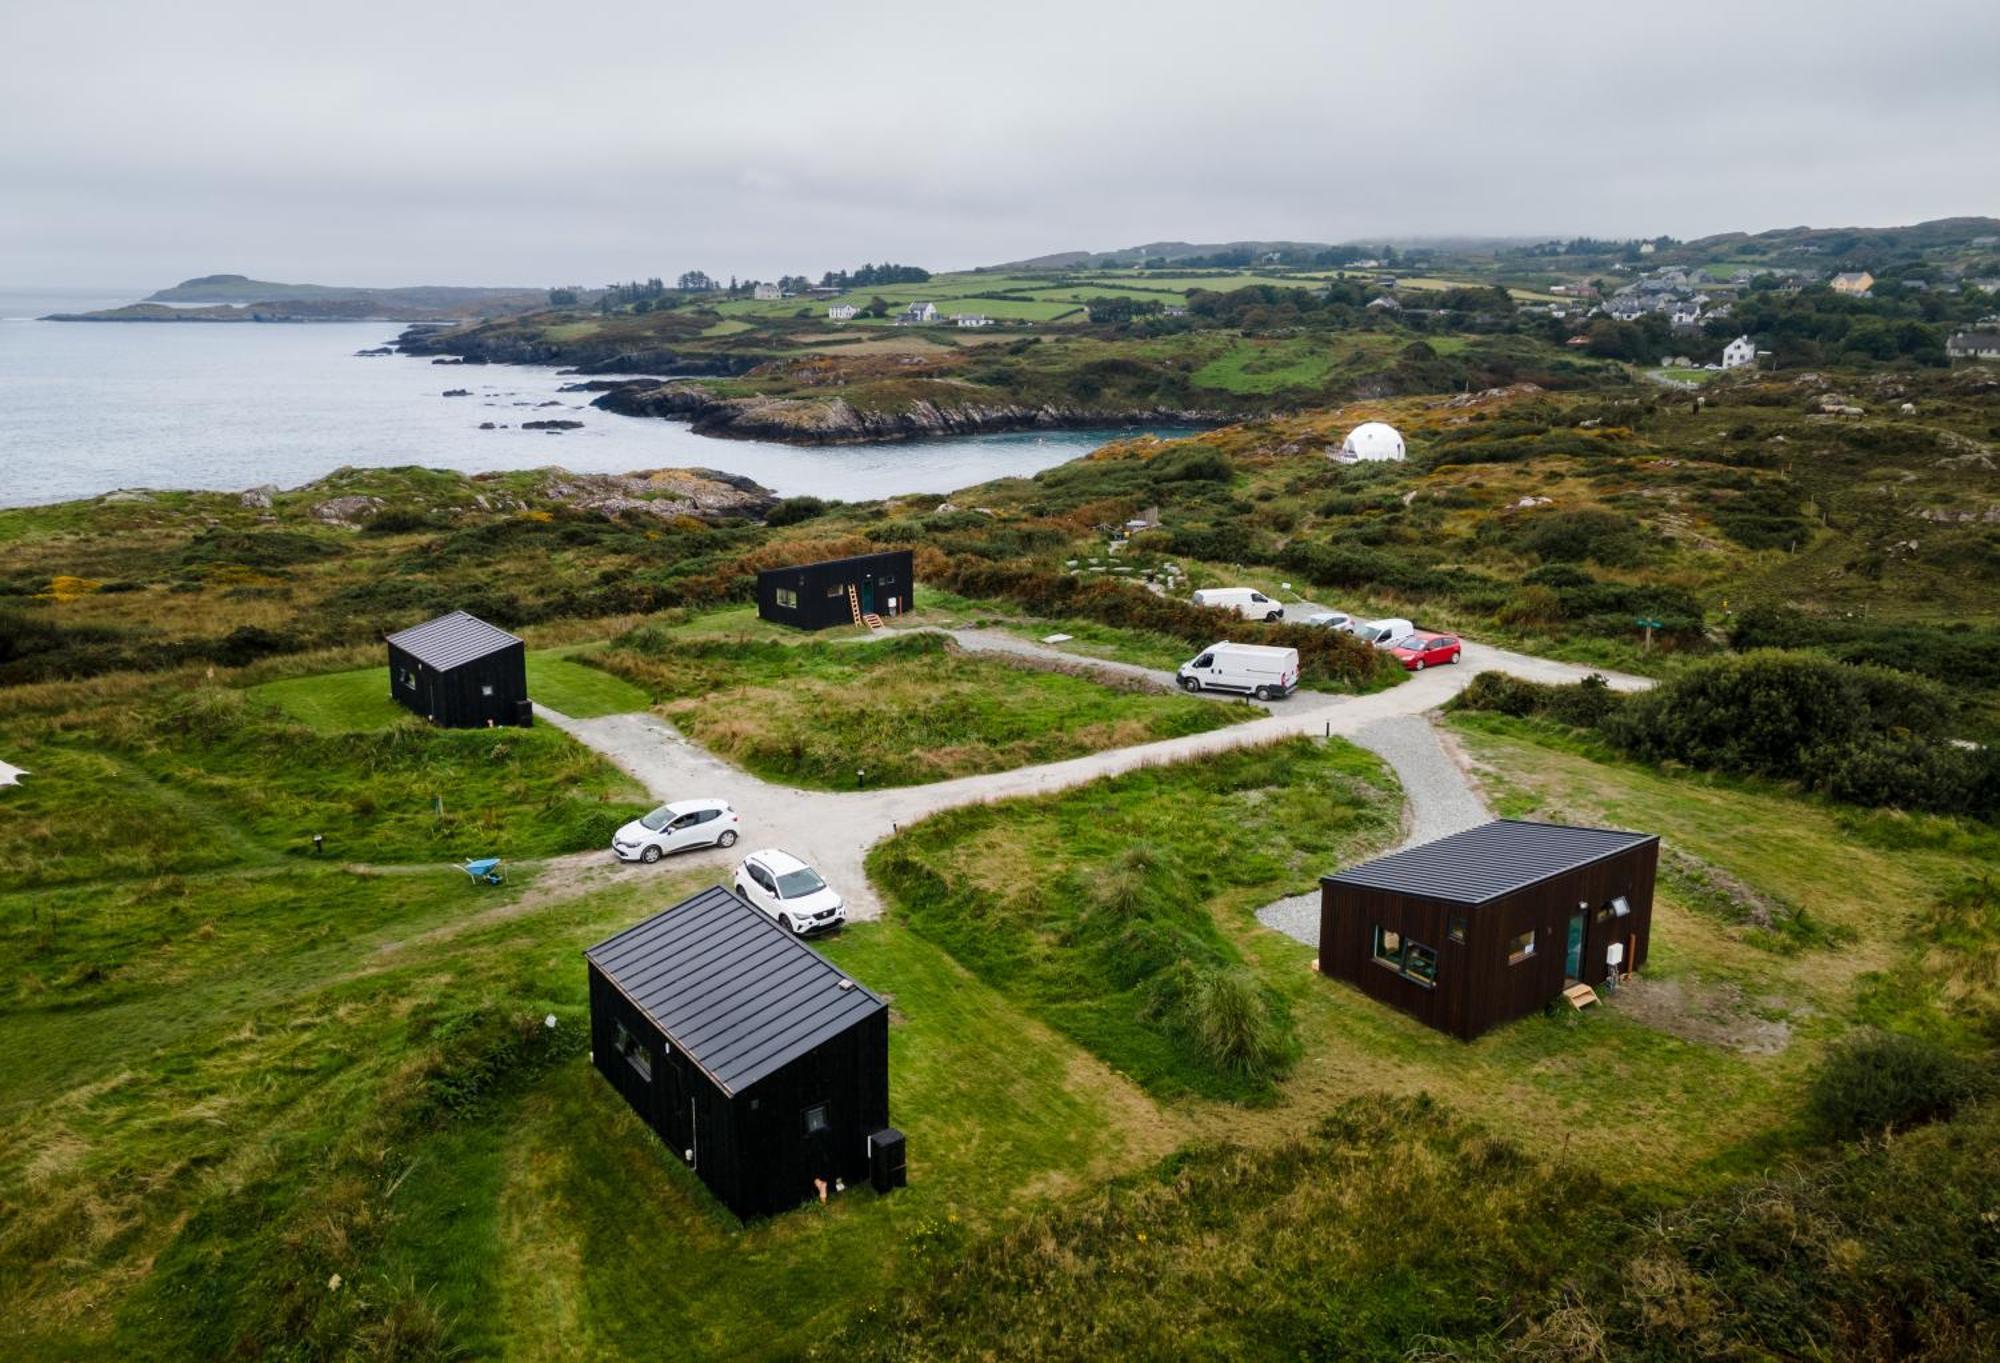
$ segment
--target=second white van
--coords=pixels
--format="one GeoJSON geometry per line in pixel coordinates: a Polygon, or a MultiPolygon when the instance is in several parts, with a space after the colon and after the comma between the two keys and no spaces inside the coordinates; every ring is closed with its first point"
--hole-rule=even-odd
{"type": "Polygon", "coordinates": [[[1251,695],[1260,700],[1271,700],[1290,695],[1297,688],[1299,676],[1299,655],[1295,648],[1223,642],[1216,643],[1177,670],[1177,680],[1186,691],[1221,690],[1251,695]]]}
{"type": "Polygon", "coordinates": [[[1245,587],[1230,588],[1211,588],[1194,591],[1191,600],[1194,605],[1232,610],[1243,618],[1252,620],[1277,621],[1283,619],[1284,609],[1282,604],[1257,590],[1245,587]]]}
{"type": "Polygon", "coordinates": [[[1356,623],[1351,630],[1359,638],[1377,648],[1388,648],[1413,632],[1414,626],[1410,620],[1393,617],[1356,623]]]}

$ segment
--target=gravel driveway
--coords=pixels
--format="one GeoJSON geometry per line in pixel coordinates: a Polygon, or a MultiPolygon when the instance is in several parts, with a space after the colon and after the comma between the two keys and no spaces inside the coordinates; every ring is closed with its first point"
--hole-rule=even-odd
{"type": "MultiPolygon", "coordinates": [[[[1267,706],[1268,716],[1209,732],[1092,754],[1060,762],[924,785],[855,792],[809,791],[768,783],[712,755],[656,715],[646,712],[577,720],[537,705],[537,714],[611,760],[662,801],[700,796],[726,798],[742,816],[743,842],[729,852],[707,849],[680,854],[669,864],[677,868],[713,865],[722,880],[747,851],[779,846],[813,864],[846,899],[850,919],[863,921],[881,916],[882,906],[862,867],[867,849],[900,826],[956,805],[1057,791],[1150,764],[1176,761],[1297,735],[1339,734],[1380,753],[1395,768],[1409,795],[1413,834],[1433,837],[1486,817],[1472,791],[1442,750],[1423,715],[1453,695],[1481,670],[1501,670],[1534,680],[1575,681],[1593,670],[1466,642],[1463,664],[1414,674],[1405,684],[1366,697],[1302,691],[1267,706]]],[[[990,630],[947,631],[965,648],[1092,666],[1173,686],[1170,672],[1092,660],[990,630]]],[[[1651,685],[1645,678],[1609,676],[1619,690],[1651,685]]]]}

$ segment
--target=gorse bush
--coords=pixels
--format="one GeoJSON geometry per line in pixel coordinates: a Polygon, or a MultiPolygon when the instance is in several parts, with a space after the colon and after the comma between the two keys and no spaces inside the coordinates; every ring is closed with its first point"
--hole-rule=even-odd
{"type": "Polygon", "coordinates": [[[1830,1051],[1815,1073],[1808,1095],[1808,1114],[1818,1132],[1829,1139],[1844,1140],[1881,1135],[1948,1116],[1976,1092],[1978,1085],[1970,1064],[1927,1038],[1873,1031],[1847,1040],[1830,1051]]]}
{"type": "Polygon", "coordinates": [[[2000,764],[1991,748],[1963,748],[1950,742],[1958,710],[1952,696],[1937,684],[1886,669],[1848,665],[1814,655],[1763,651],[1699,663],[1649,691],[1621,697],[1597,678],[1567,685],[1529,683],[1498,674],[1481,674],[1452,704],[1458,708],[1540,717],[1599,731],[1612,745],[1638,759],[1793,781],[1844,802],[1990,817],[2000,808],[2000,764]]]}

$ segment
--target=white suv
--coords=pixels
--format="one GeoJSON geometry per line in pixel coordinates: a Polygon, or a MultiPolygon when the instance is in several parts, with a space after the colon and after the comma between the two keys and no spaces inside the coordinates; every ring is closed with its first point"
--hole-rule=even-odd
{"type": "Polygon", "coordinates": [[[637,820],[625,824],[613,835],[612,850],[620,860],[655,863],[665,854],[703,846],[732,847],[738,839],[738,815],[725,801],[717,799],[696,799],[665,804],[637,820]]]}
{"type": "Polygon", "coordinates": [[[749,855],[735,872],[734,889],[739,897],[775,918],[780,925],[799,936],[842,924],[845,920],[844,901],[812,867],[780,849],[765,849],[749,855]]]}

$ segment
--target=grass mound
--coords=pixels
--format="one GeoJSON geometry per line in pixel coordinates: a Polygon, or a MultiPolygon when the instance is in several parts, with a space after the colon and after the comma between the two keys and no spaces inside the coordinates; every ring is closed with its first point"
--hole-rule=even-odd
{"type": "Polygon", "coordinates": [[[1371,782],[1379,778],[1373,759],[1347,746],[1300,739],[1136,772],[1054,796],[954,809],[926,820],[877,847],[868,860],[870,873],[916,930],[940,943],[971,970],[1157,1093],[1189,1092],[1252,1102],[1266,1098],[1297,1055],[1290,1004],[1251,975],[1214,913],[1218,902],[1250,908],[1308,881],[1337,851],[1377,832],[1394,817],[1371,782]]]}
{"type": "Polygon", "coordinates": [[[1109,749],[1202,732],[1254,717],[1255,711],[962,653],[940,634],[913,634],[876,642],[841,644],[697,639],[648,627],[626,636],[602,659],[603,666],[667,701],[666,713],[704,745],[768,780],[828,789],[909,785],[1051,762],[1109,749]]]}

